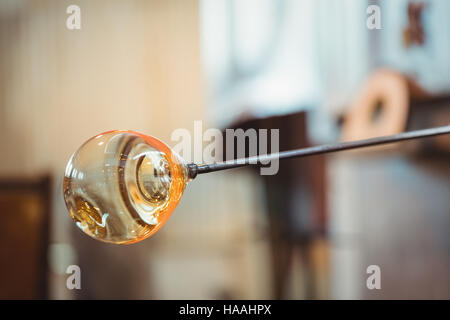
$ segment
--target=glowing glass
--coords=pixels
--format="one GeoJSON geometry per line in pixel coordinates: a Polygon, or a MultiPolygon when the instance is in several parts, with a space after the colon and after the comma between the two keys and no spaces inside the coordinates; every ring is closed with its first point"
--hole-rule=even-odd
{"type": "Polygon", "coordinates": [[[187,167],[183,160],[166,145],[156,138],[131,131],[110,131],[98,135],[85,142],[71,157],[66,167],[63,188],[65,202],[72,218],[80,229],[90,236],[98,240],[119,244],[127,244],[137,242],[149,237],[160,229],[168,219],[176,207],[189,180],[187,167]]]}

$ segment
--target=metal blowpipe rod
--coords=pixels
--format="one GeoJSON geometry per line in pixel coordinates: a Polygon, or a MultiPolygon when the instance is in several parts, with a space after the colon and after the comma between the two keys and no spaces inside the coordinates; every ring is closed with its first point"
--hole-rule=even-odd
{"type": "Polygon", "coordinates": [[[195,170],[195,175],[223,170],[251,165],[256,165],[261,162],[266,163],[271,160],[278,159],[296,158],[329,153],[360,148],[386,144],[416,139],[448,134],[450,133],[450,125],[447,126],[411,131],[393,135],[385,136],[362,140],[317,146],[269,154],[244,158],[211,164],[205,164],[199,165],[191,164],[189,168],[195,170]]]}

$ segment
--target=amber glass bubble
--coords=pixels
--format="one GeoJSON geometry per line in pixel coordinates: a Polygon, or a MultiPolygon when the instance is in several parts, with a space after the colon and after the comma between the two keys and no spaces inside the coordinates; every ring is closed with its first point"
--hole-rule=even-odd
{"type": "Polygon", "coordinates": [[[98,240],[119,244],[127,244],[143,240],[158,231],[171,215],[180,199],[188,180],[186,166],[181,158],[166,145],[156,138],[131,131],[110,131],[98,135],[90,139],[79,148],[71,157],[66,168],[63,186],[64,198],[68,209],[72,218],[80,229],[90,236],[98,240]]]}

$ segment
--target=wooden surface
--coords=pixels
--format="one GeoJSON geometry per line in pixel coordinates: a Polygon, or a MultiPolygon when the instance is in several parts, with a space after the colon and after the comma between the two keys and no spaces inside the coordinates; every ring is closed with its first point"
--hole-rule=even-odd
{"type": "Polygon", "coordinates": [[[50,204],[50,181],[47,177],[39,180],[14,180],[0,181],[0,299],[47,299],[47,257],[50,204]]]}

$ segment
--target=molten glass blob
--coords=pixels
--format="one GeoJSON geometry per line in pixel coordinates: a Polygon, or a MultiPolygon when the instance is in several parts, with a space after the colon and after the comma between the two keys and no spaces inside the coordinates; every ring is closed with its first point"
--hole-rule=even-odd
{"type": "Polygon", "coordinates": [[[64,197],[69,212],[78,227],[91,237],[102,241],[119,244],[128,244],[143,240],[158,231],[171,215],[180,199],[188,180],[188,171],[184,161],[167,146],[156,138],[130,131],[109,131],[96,136],[90,139],[79,148],[71,157],[66,168],[63,187],[64,197]]]}

